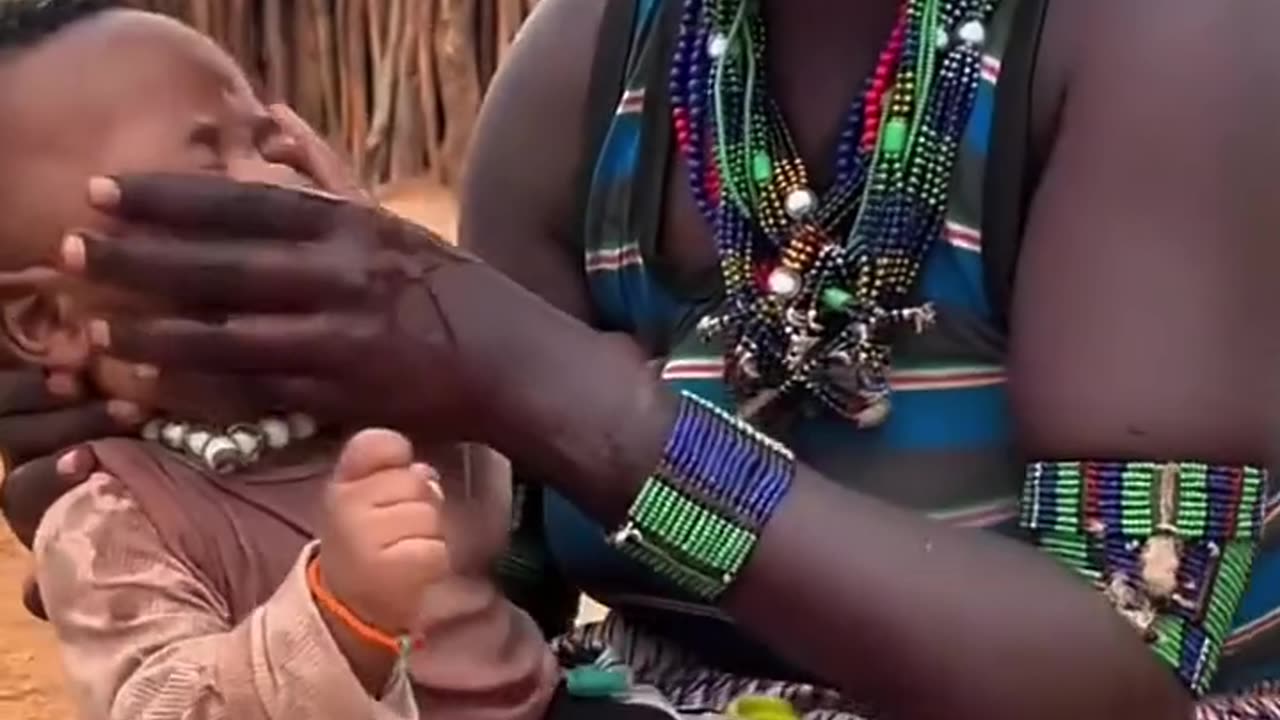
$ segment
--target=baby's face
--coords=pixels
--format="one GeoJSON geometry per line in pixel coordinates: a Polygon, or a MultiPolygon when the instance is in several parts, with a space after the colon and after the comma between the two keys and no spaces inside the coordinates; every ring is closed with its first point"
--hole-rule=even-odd
{"type": "MultiPolygon", "coordinates": [[[[212,41],[176,21],[157,15],[121,9],[82,20],[35,47],[0,59],[0,230],[0,269],[18,269],[53,259],[64,234],[79,229],[110,230],[110,220],[92,210],[86,202],[85,184],[91,176],[133,172],[173,172],[216,173],[237,179],[296,186],[310,183],[292,169],[265,161],[261,149],[281,132],[236,64],[212,41]]],[[[153,301],[113,290],[79,285],[66,288],[72,314],[86,318],[107,310],[147,314],[160,309],[153,301]]],[[[110,380],[99,363],[97,375],[110,392],[128,397],[125,379],[110,380]]]]}
{"type": "Polygon", "coordinates": [[[95,175],[145,171],[216,173],[243,180],[299,185],[307,182],[290,168],[266,162],[260,149],[281,132],[236,64],[209,39],[169,18],[135,11],[111,11],[79,22],[34,48],[20,52],[0,66],[0,154],[7,166],[0,169],[0,266],[14,268],[13,254],[48,258],[65,232],[78,228],[105,229],[106,219],[90,210],[85,201],[85,180],[95,175]]]}

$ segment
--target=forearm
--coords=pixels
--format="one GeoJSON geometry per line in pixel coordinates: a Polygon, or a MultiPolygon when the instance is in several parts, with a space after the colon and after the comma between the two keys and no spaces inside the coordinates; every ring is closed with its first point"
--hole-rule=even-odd
{"type": "MultiPolygon", "coordinates": [[[[827,678],[851,695],[896,716],[992,718],[1172,718],[1189,708],[1186,695],[1100,595],[1049,558],[1030,548],[991,535],[952,529],[852,492],[802,467],[780,509],[766,527],[753,556],[726,599],[726,608],[745,626],[798,665],[827,678]]],[[[607,354],[596,354],[569,377],[563,372],[537,376],[540,399],[525,401],[515,426],[557,428],[549,443],[525,434],[528,457],[550,471],[546,477],[608,527],[618,526],[647,475],[656,467],[674,420],[676,401],[632,368],[613,367],[607,354]],[[556,397],[580,398],[589,387],[593,402],[564,402],[556,397]]]]}
{"type": "Polygon", "coordinates": [[[726,599],[727,610],[771,647],[842,688],[852,696],[902,717],[1092,719],[1118,718],[1163,720],[1188,716],[1189,697],[1098,592],[1039,552],[992,534],[951,528],[840,487],[802,467],[785,501],[766,528],[753,557],[726,599]]]}

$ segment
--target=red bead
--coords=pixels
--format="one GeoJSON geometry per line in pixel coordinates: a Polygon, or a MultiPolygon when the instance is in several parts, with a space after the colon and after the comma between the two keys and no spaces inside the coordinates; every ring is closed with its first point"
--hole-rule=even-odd
{"type": "Polygon", "coordinates": [[[776,268],[776,264],[766,264],[762,263],[757,265],[754,273],[756,284],[763,290],[768,290],[768,279],[773,270],[776,268]]]}

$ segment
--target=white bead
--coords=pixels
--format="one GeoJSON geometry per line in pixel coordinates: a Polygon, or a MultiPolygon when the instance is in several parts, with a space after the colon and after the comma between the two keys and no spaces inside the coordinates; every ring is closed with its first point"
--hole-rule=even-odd
{"type": "Polygon", "coordinates": [[[147,422],[142,429],[141,435],[143,439],[152,442],[158,442],[161,438],[161,431],[165,424],[162,420],[154,419],[147,422]]]}
{"type": "Polygon", "coordinates": [[[711,36],[708,41],[707,50],[709,56],[713,59],[718,59],[724,55],[727,51],[729,46],[729,40],[725,35],[717,33],[711,36]]]}
{"type": "Polygon", "coordinates": [[[971,20],[960,26],[957,34],[962,41],[969,45],[980,45],[984,43],[986,36],[985,28],[981,22],[977,20],[971,20]]]}
{"type": "Polygon", "coordinates": [[[315,420],[310,416],[303,413],[293,413],[287,416],[287,420],[290,432],[292,438],[302,440],[309,439],[315,435],[317,428],[315,420]]]}
{"type": "Polygon", "coordinates": [[[183,450],[184,440],[188,430],[187,423],[178,422],[168,422],[160,429],[160,441],[167,447],[174,450],[183,450]]]}
{"type": "Polygon", "coordinates": [[[800,288],[800,276],[789,268],[779,267],[771,271],[767,280],[769,291],[774,295],[786,298],[792,297],[798,293],[800,288]]]}
{"type": "Polygon", "coordinates": [[[273,449],[281,449],[287,446],[290,440],[290,430],[289,425],[285,420],[274,417],[268,417],[259,421],[258,426],[262,432],[268,446],[273,449]]]}
{"type": "Polygon", "coordinates": [[[224,435],[219,435],[212,438],[206,446],[201,456],[208,467],[219,473],[226,473],[239,467],[241,455],[235,443],[228,437],[224,435]]]}
{"type": "Polygon", "coordinates": [[[235,444],[244,457],[252,459],[257,457],[261,448],[263,435],[252,426],[241,425],[230,429],[227,434],[235,444]]]}
{"type": "Polygon", "coordinates": [[[185,437],[184,442],[186,449],[192,453],[197,455],[201,454],[206,446],[213,437],[213,434],[206,430],[196,429],[189,432],[185,437]]]}
{"type": "Polygon", "coordinates": [[[792,219],[800,220],[809,215],[817,204],[817,199],[813,192],[806,188],[799,188],[788,193],[785,199],[785,210],[792,219]]]}

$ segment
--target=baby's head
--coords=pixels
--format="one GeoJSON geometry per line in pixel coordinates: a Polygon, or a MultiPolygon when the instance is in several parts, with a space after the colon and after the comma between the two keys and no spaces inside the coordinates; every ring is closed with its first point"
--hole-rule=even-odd
{"type": "MultiPolygon", "coordinates": [[[[63,236],[74,229],[109,229],[108,220],[88,207],[85,182],[94,175],[159,171],[218,173],[240,180],[302,185],[307,181],[289,168],[266,161],[260,149],[282,133],[237,64],[210,39],[172,19],[155,14],[116,8],[113,0],[0,0],[0,205],[0,271],[13,271],[52,261],[63,236]]],[[[3,325],[8,342],[28,361],[49,366],[65,365],[85,356],[88,347],[82,326],[89,315],[108,307],[146,312],[150,303],[99,288],[70,286],[6,302],[3,325]]],[[[95,373],[106,391],[129,396],[128,379],[106,366],[95,373]]]]}

